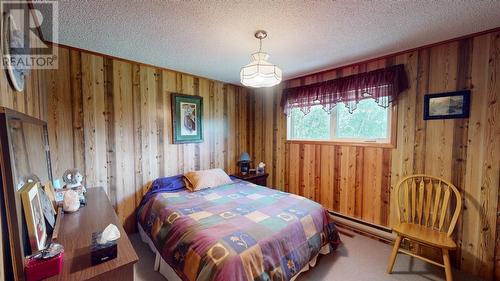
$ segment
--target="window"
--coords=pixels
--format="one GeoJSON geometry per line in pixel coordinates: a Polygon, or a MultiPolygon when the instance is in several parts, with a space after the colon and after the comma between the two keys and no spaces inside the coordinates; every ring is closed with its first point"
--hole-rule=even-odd
{"type": "Polygon", "coordinates": [[[341,141],[348,142],[367,142],[390,143],[391,113],[390,107],[386,108],[381,107],[376,103],[374,99],[368,98],[360,101],[353,113],[349,113],[348,109],[340,102],[329,115],[320,105],[311,106],[311,112],[306,115],[298,108],[293,108],[287,120],[288,124],[288,140],[295,140],[341,141]]]}

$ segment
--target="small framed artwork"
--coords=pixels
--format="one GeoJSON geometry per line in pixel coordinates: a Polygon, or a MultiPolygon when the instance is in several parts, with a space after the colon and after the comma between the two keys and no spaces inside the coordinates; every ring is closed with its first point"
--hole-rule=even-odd
{"type": "Polygon", "coordinates": [[[41,202],[39,191],[39,183],[28,183],[19,191],[21,194],[21,198],[25,216],[31,248],[32,252],[36,252],[45,248],[47,237],[47,231],[42,207],[41,202]]]}
{"type": "Polygon", "coordinates": [[[452,92],[444,93],[432,94],[428,94],[424,96],[424,120],[440,119],[469,118],[470,98],[470,90],[465,90],[463,91],[452,92]]]}
{"type": "Polygon", "coordinates": [[[173,142],[174,144],[187,143],[203,142],[202,114],[203,106],[203,98],[199,96],[177,94],[173,94],[172,97],[173,142]]]}

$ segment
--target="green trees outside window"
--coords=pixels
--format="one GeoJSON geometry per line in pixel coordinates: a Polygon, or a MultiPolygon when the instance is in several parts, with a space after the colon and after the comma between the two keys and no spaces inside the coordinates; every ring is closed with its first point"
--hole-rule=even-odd
{"type": "Polygon", "coordinates": [[[294,108],[287,119],[288,125],[288,140],[311,140],[354,141],[371,141],[388,142],[389,137],[390,119],[390,109],[381,107],[372,99],[368,98],[360,101],[353,113],[349,113],[348,109],[340,103],[334,108],[330,114],[323,110],[322,106],[318,105],[311,107],[311,111],[306,115],[298,108],[294,108]]]}

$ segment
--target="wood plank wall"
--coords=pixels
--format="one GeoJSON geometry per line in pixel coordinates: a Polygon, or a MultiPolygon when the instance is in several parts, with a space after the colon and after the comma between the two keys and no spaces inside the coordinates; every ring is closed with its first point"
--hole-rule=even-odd
{"type": "Polygon", "coordinates": [[[247,120],[246,111],[238,111],[236,107],[245,107],[249,96],[246,90],[232,85],[193,76],[76,51],[60,49],[61,67],[54,74],[51,81],[56,86],[48,92],[49,130],[54,175],[60,176],[69,167],[75,167],[85,172],[86,184],[90,186],[103,186],[108,194],[127,230],[133,230],[135,226],[134,213],[149,182],[157,177],[174,175],[192,170],[220,167],[232,174],[237,170],[236,162],[241,152],[247,150],[247,120]],[[203,143],[172,145],[171,110],[171,93],[178,93],[202,96],[204,105],[203,111],[204,139],[203,143]]]}
{"type": "Polygon", "coordinates": [[[250,97],[249,103],[247,108],[249,121],[249,139],[251,140],[249,144],[249,151],[252,161],[252,166],[255,166],[262,162],[266,164],[265,170],[269,175],[267,184],[281,190],[285,190],[285,157],[286,125],[286,119],[281,111],[274,110],[279,107],[281,95],[277,94],[281,92],[280,86],[272,88],[254,90],[250,97]]]}
{"type": "Polygon", "coordinates": [[[47,99],[46,95],[40,95],[40,92],[44,92],[47,85],[47,71],[35,70],[30,71],[29,75],[26,79],[26,86],[24,92],[16,92],[13,90],[4,70],[2,68],[0,76],[0,106],[12,109],[43,120],[46,120],[47,116],[47,99]]]}
{"type": "Polygon", "coordinates": [[[157,177],[174,175],[191,170],[220,167],[231,173],[236,172],[239,155],[248,149],[249,140],[247,111],[250,95],[244,88],[182,73],[138,64],[59,47],[59,70],[41,71],[30,73],[26,92],[14,94],[2,73],[0,104],[47,121],[49,130],[53,175],[60,179],[66,169],[75,167],[84,172],[86,186],[103,186],[127,231],[135,231],[134,214],[148,183],[157,177]],[[171,93],[178,93],[203,96],[204,138],[203,143],[172,145],[171,110],[171,93]]]}
{"type": "Polygon", "coordinates": [[[490,280],[494,277],[495,246],[497,250],[497,276],[500,281],[500,239],[496,235],[498,200],[499,196],[500,138],[500,33],[496,32],[471,38],[455,41],[368,62],[289,80],[280,87],[257,92],[251,102],[254,138],[251,147],[254,157],[274,164],[269,169],[273,185],[281,189],[311,198],[333,211],[384,226],[391,226],[396,220],[394,201],[390,199],[393,188],[402,176],[417,173],[425,173],[449,179],[461,190],[464,200],[464,207],[456,232],[456,238],[460,247],[456,254],[456,264],[463,270],[490,280]],[[291,142],[286,142],[286,119],[279,104],[282,87],[290,87],[308,84],[384,67],[404,63],[409,78],[410,88],[400,96],[397,106],[397,148],[385,148],[291,142]],[[423,94],[472,89],[470,119],[423,121],[423,94]],[[271,103],[273,103],[273,113],[269,112],[271,103]]]}

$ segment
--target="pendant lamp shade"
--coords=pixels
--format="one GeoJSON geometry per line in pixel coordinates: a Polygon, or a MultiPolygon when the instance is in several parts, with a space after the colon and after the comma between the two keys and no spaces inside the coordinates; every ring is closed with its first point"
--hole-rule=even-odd
{"type": "Polygon", "coordinates": [[[260,46],[259,51],[251,55],[252,61],[248,64],[241,68],[240,75],[241,83],[246,86],[257,88],[264,87],[270,87],[274,86],[278,84],[282,81],[282,72],[280,68],[273,64],[268,61],[269,55],[261,50],[262,45],[262,41],[268,34],[263,31],[257,31],[255,35],[260,41],[260,46]]]}

